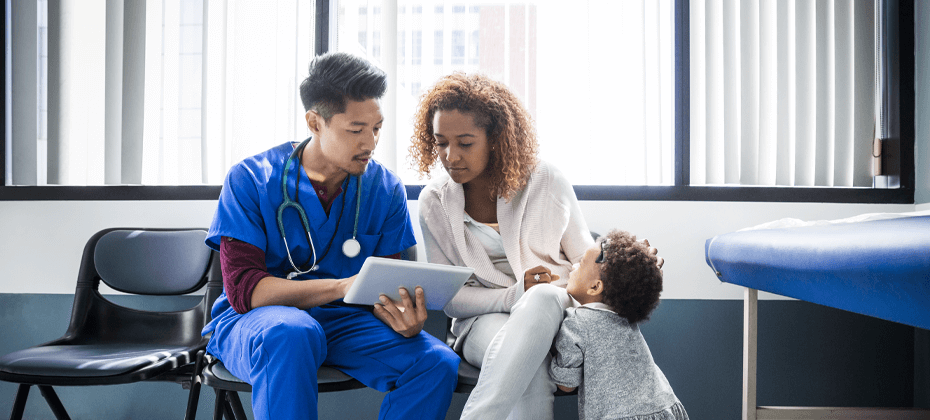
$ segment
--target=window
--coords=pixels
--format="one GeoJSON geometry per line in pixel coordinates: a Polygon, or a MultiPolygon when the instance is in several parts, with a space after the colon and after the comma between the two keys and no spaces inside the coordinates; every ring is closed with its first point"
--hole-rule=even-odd
{"type": "Polygon", "coordinates": [[[479,57],[480,59],[480,31],[475,30],[471,32],[471,37],[469,45],[469,64],[474,65],[480,64],[479,57]]]}
{"type": "MultiPolygon", "coordinates": [[[[421,31],[431,33],[433,59],[425,62],[432,65],[398,63],[396,73],[398,86],[430,86],[440,77],[453,71],[482,72],[508,85],[521,99],[537,121],[542,159],[553,162],[577,185],[671,185],[673,181],[673,9],[671,0],[579,1],[568,8],[557,2],[479,2],[475,0],[428,8],[435,16],[417,20],[398,17],[398,40],[412,38],[416,50],[421,31]],[[632,39],[619,44],[615,39],[632,39]],[[560,28],[544,31],[539,28],[560,28]]],[[[405,161],[411,126],[397,123],[394,145],[382,138],[385,155],[399,157],[393,167],[407,184],[424,183],[405,161]]],[[[421,89],[399,89],[396,109],[398,122],[411,120],[421,89]]],[[[378,3],[371,0],[341,0],[339,10],[357,10],[359,6],[378,3]]],[[[335,49],[354,52],[359,47],[346,41],[350,37],[340,37],[335,49]]],[[[335,28],[338,34],[352,27],[352,16],[345,15],[344,27],[335,28]]],[[[419,2],[402,1],[397,6],[411,6],[419,2]]],[[[372,55],[368,59],[380,64],[382,57],[372,55]]]]}
{"type": "Polygon", "coordinates": [[[398,63],[401,65],[406,65],[407,58],[407,54],[406,33],[404,32],[399,32],[397,41],[398,45],[398,63]]]}
{"type": "Polygon", "coordinates": [[[439,65],[443,65],[443,42],[444,32],[440,30],[436,30],[434,33],[434,64],[439,65]]]}
{"type": "Polygon", "coordinates": [[[411,65],[417,65],[421,64],[422,50],[422,30],[413,30],[412,33],[412,44],[411,48],[412,50],[411,65]]]}
{"type": "Polygon", "coordinates": [[[460,65],[464,64],[465,50],[465,39],[464,32],[460,30],[453,30],[451,36],[451,64],[456,65],[460,65]]]}
{"type": "Polygon", "coordinates": [[[142,3],[105,2],[62,12],[58,2],[36,2],[36,9],[17,8],[33,2],[16,2],[17,23],[30,21],[39,38],[36,62],[12,77],[25,81],[21,74],[29,70],[38,81],[13,92],[14,103],[30,95],[38,100],[34,129],[25,128],[20,117],[13,118],[14,134],[8,141],[10,168],[4,175],[6,185],[220,185],[230,165],[279,141],[306,135],[297,87],[311,54],[313,9],[302,2],[267,7],[247,2],[205,5],[201,0],[178,0],[142,3]],[[82,81],[78,83],[48,83],[46,79],[82,81]],[[256,84],[254,80],[271,80],[270,86],[256,84]],[[60,25],[58,31],[48,31],[49,23],[60,25]]]}
{"type": "Polygon", "coordinates": [[[368,41],[367,14],[368,10],[366,5],[359,8],[358,13],[358,20],[357,20],[359,29],[358,32],[358,40],[359,44],[363,50],[367,50],[368,41]]]}
{"type": "MultiPolygon", "coordinates": [[[[433,30],[433,67],[408,68],[401,63],[397,72],[406,87],[416,80],[428,87],[441,75],[453,71],[481,71],[509,85],[537,118],[542,158],[554,162],[577,186],[653,186],[665,188],[627,190],[653,200],[667,193],[682,194],[681,187],[703,186],[698,194],[711,194],[708,199],[739,194],[740,199],[780,200],[799,191],[707,188],[718,185],[751,186],[871,187],[872,179],[861,153],[872,140],[861,135],[872,120],[869,104],[870,84],[862,91],[861,80],[871,80],[871,24],[875,3],[797,1],[789,2],[729,2],[717,0],[665,1],[574,1],[571,7],[541,1],[435,5],[433,22],[406,22],[398,28],[400,34],[419,29],[433,30]],[[773,53],[791,39],[792,54],[809,54],[815,47],[818,54],[793,59],[797,64],[788,76],[773,71],[773,53]],[[774,113],[769,96],[793,90],[790,116],[774,113]],[[773,168],[789,166],[793,166],[787,181],[777,181],[773,168]],[[676,56],[690,57],[684,72],[675,72],[676,56]],[[820,91],[813,90],[814,84],[797,84],[798,78],[815,78],[820,91]],[[778,77],[790,78],[792,85],[773,83],[778,77]],[[788,126],[771,123],[779,118],[792,121],[788,126]],[[786,134],[792,144],[772,139],[786,134]],[[829,106],[804,107],[804,101],[829,106]],[[555,28],[559,31],[542,31],[538,28],[555,28]],[[836,61],[850,56],[850,62],[836,61]]],[[[416,97],[398,97],[398,121],[409,121],[416,97]]],[[[401,161],[396,168],[407,183],[422,183],[401,161]]],[[[400,140],[391,152],[398,157],[407,153],[400,140]]],[[[395,139],[410,137],[401,124],[395,139]]],[[[609,190],[595,187],[593,196],[609,190]]],[[[339,7],[351,5],[352,1],[342,0],[339,7]]],[[[352,48],[338,43],[336,49],[352,48]]]]}
{"type": "Polygon", "coordinates": [[[872,187],[871,163],[875,94],[875,32],[872,23],[876,5],[869,2],[723,2],[691,0],[691,16],[691,184],[872,187]]]}
{"type": "MultiPolygon", "coordinates": [[[[337,49],[364,55],[379,64],[385,54],[397,54],[396,132],[380,148],[409,185],[423,183],[405,164],[409,120],[421,90],[449,71],[483,72],[511,86],[536,118],[543,158],[556,164],[577,186],[581,199],[661,199],[913,202],[913,110],[913,56],[884,61],[885,80],[900,80],[902,85],[860,87],[861,75],[845,76],[836,69],[850,67],[832,58],[820,67],[821,53],[812,60],[798,59],[810,48],[835,48],[834,57],[851,57],[856,68],[868,67],[861,31],[873,2],[738,2],[715,0],[589,0],[570,3],[457,1],[441,4],[402,0],[389,10],[378,0],[287,2],[270,7],[241,2],[216,4],[190,0],[88,6],[72,17],[71,32],[46,31],[61,16],[44,1],[16,3],[7,44],[17,64],[6,73],[18,82],[7,98],[13,105],[12,132],[3,151],[3,183],[9,185],[218,185],[230,164],[284,139],[306,136],[297,86],[314,51],[337,49]],[[838,109],[870,93],[890,104],[903,103],[900,115],[899,131],[879,123],[880,144],[900,157],[900,189],[873,190],[859,168],[838,168],[838,158],[818,169],[824,156],[860,156],[864,147],[835,139],[862,136],[865,107],[838,109]],[[774,36],[777,45],[792,45],[795,63],[830,69],[807,75],[767,75],[775,48],[763,48],[756,64],[730,46],[736,42],[765,44],[774,36]],[[797,113],[783,118],[769,106],[745,101],[744,85],[767,96],[780,76],[795,81],[790,90],[797,113]],[[781,183],[770,167],[786,164],[753,162],[772,155],[773,150],[795,168],[814,151],[814,169],[781,183]],[[773,120],[788,118],[796,142],[781,153],[777,134],[743,135],[773,120]],[[76,65],[100,69],[80,88],[47,89],[47,78],[69,77],[76,65]],[[92,56],[113,57],[105,45],[118,45],[127,55],[115,61],[78,62],[59,55],[77,41],[92,56]],[[822,88],[824,73],[838,73],[827,96],[796,83],[809,76],[822,88]],[[830,99],[833,109],[805,108],[798,97],[809,91],[830,99]],[[381,13],[397,16],[396,38],[383,34],[381,13]],[[815,26],[807,32],[781,31],[782,25],[799,20],[815,26]],[[820,124],[828,119],[857,121],[851,128],[820,124]],[[814,188],[747,188],[742,185],[810,186],[814,188]],[[118,31],[104,18],[110,16],[125,16],[118,31]],[[121,48],[142,33],[145,44],[121,48]],[[708,39],[727,39],[716,51],[708,39]],[[60,133],[103,133],[77,138],[60,133]],[[815,47],[797,43],[807,35],[815,47]],[[17,23],[35,21],[31,30],[17,23]],[[713,102],[717,96],[739,100],[713,102]],[[36,86],[28,95],[19,87],[36,86]],[[326,7],[318,15],[313,6],[326,7]]],[[[913,45],[913,22],[898,18],[909,13],[882,9],[877,20],[899,31],[903,50],[913,45]]],[[[22,190],[0,187],[0,198],[19,197],[22,190]]],[[[68,192],[77,199],[83,192],[68,192]]]]}

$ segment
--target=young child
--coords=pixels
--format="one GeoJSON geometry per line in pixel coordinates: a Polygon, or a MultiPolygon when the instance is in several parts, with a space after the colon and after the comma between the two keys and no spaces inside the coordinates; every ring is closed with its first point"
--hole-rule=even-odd
{"type": "Polygon", "coordinates": [[[638,326],[657,307],[662,289],[662,273],[656,264],[656,257],[648,252],[648,242],[639,242],[628,232],[614,230],[585,253],[581,261],[570,274],[567,290],[574,300],[574,307],[568,309],[555,342],[556,354],[550,365],[550,375],[561,390],[569,392],[579,387],[579,419],[686,420],[688,415],[654,360],[638,326]]]}

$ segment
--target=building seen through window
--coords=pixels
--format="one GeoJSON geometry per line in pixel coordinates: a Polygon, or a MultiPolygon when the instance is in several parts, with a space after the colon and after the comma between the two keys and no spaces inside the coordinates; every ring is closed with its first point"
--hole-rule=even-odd
{"type": "Polygon", "coordinates": [[[377,63],[384,63],[384,54],[396,54],[396,69],[385,69],[394,73],[397,93],[395,137],[384,136],[375,157],[396,156],[388,163],[408,184],[424,183],[406,163],[407,145],[412,131],[411,120],[420,95],[439,78],[453,72],[479,72],[506,84],[522,101],[537,122],[541,158],[551,162],[567,174],[573,183],[584,185],[665,185],[672,184],[673,158],[673,18],[670,0],[579,1],[568,7],[556,2],[398,1],[396,11],[396,47],[367,44],[356,40],[376,40],[374,32],[381,30],[383,3],[372,0],[341,0],[339,6],[335,49],[361,54],[377,63]]]}

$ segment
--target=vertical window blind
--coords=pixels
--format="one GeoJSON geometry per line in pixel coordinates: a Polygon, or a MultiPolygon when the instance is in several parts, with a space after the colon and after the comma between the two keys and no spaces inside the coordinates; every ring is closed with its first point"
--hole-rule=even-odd
{"type": "Polygon", "coordinates": [[[690,0],[690,81],[691,85],[690,108],[690,179],[692,185],[747,185],[872,187],[871,167],[876,95],[875,23],[876,2],[869,0],[690,0]]]}
{"type": "Polygon", "coordinates": [[[15,25],[12,102],[15,106],[8,152],[8,182],[13,185],[178,185],[221,184],[228,168],[238,160],[285,141],[307,136],[298,89],[313,50],[314,2],[298,0],[259,2],[243,0],[153,0],[126,2],[115,0],[16,1],[12,8],[15,25]]]}

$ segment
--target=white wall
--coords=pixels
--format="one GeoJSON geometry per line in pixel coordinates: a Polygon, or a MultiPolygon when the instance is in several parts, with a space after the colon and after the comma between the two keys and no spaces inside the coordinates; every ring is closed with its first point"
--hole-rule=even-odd
{"type": "MultiPolygon", "coordinates": [[[[0,293],[73,293],[79,264],[85,242],[95,232],[110,227],[209,227],[216,201],[0,201],[0,293]]],[[[704,242],[715,235],[787,217],[809,220],[838,219],[865,213],[915,211],[913,205],[791,203],[632,201],[582,201],[581,206],[591,230],[602,234],[613,228],[628,230],[641,238],[648,238],[666,260],[664,299],[742,299],[742,288],[719,282],[704,261],[704,242]]],[[[408,201],[412,218],[417,221],[417,201],[408,201]]],[[[418,224],[414,224],[419,243],[422,237],[418,224]]],[[[762,292],[762,298],[776,298],[762,292]]]]}

